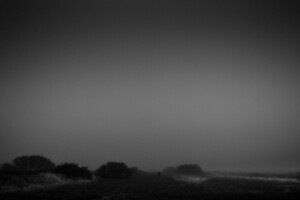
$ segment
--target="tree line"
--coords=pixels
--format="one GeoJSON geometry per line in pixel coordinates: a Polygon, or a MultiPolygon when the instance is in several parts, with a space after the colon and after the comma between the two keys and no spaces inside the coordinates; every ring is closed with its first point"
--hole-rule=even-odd
{"type": "Polygon", "coordinates": [[[100,166],[98,169],[93,172],[86,167],[81,167],[76,163],[65,163],[57,165],[49,159],[43,156],[37,155],[33,155],[29,156],[20,156],[16,158],[10,163],[5,163],[1,165],[0,170],[0,176],[1,178],[9,176],[25,176],[43,173],[52,173],[61,177],[69,179],[84,179],[91,180],[94,176],[97,178],[106,178],[104,179],[113,178],[130,178],[137,170],[137,168],[129,168],[125,163],[119,162],[109,162],[100,166]]]}
{"type": "MultiPolygon", "coordinates": [[[[79,166],[77,163],[65,163],[57,165],[49,159],[43,156],[37,155],[32,155],[30,156],[21,156],[17,157],[10,163],[5,163],[1,165],[0,170],[0,180],[6,179],[9,177],[24,177],[37,174],[46,173],[50,173],[66,179],[71,179],[76,180],[83,179],[90,180],[94,178],[113,179],[125,179],[130,178],[134,175],[148,174],[146,172],[142,171],[135,167],[128,167],[125,163],[121,162],[108,162],[98,167],[95,171],[91,171],[86,167],[79,166]]],[[[162,172],[158,172],[157,175],[159,176],[163,175],[167,176],[182,175],[199,175],[203,174],[202,169],[196,164],[185,164],[175,167],[169,167],[165,168],[162,172]]]]}

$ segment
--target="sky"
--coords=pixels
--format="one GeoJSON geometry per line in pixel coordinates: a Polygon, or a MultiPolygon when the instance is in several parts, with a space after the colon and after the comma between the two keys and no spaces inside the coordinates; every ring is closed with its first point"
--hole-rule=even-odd
{"type": "Polygon", "coordinates": [[[185,163],[198,163],[204,170],[237,171],[300,171],[300,68],[300,36],[299,7],[295,1],[239,1],[235,0],[223,1],[128,1],[104,0],[100,1],[1,1],[0,67],[0,163],[9,162],[19,155],[43,155],[56,163],[71,162],[94,169],[109,161],[118,161],[147,170],[157,170],[185,163]]]}

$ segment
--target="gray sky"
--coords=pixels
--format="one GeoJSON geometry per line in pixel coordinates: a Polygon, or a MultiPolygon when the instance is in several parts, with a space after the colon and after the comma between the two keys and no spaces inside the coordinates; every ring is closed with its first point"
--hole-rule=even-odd
{"type": "Polygon", "coordinates": [[[246,170],[267,171],[299,170],[300,123],[299,60],[299,23],[296,19],[298,14],[292,2],[284,5],[275,1],[271,6],[266,2],[256,1],[240,3],[236,1],[215,1],[211,3],[191,1],[157,1],[133,2],[109,1],[83,3],[78,1],[72,3],[51,3],[27,2],[6,5],[2,19],[1,46],[0,105],[0,162],[10,161],[18,155],[38,154],[46,156],[56,162],[76,162],[94,169],[108,161],[120,161],[143,169],[158,170],[164,167],[186,163],[197,163],[205,170],[246,170]]]}

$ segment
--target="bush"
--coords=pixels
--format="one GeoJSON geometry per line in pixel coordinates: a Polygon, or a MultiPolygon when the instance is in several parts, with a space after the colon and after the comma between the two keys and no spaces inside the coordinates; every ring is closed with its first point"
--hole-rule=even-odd
{"type": "Polygon", "coordinates": [[[152,173],[148,172],[147,172],[137,168],[138,167],[131,167],[129,168],[131,175],[131,177],[136,176],[142,176],[149,175],[152,173]]]}
{"type": "Polygon", "coordinates": [[[26,186],[27,184],[25,179],[23,178],[25,177],[19,176],[2,176],[0,179],[0,189],[1,191],[1,187],[21,187],[19,188],[26,186]]]}
{"type": "Polygon", "coordinates": [[[174,167],[166,167],[168,168],[164,168],[162,174],[168,176],[173,176],[175,173],[176,172],[176,168],[174,167]]]}
{"type": "Polygon", "coordinates": [[[181,175],[199,175],[203,174],[203,172],[201,168],[196,164],[182,164],[184,165],[179,165],[177,168],[175,173],[181,175]]]}
{"type": "Polygon", "coordinates": [[[87,167],[79,167],[78,164],[74,163],[67,163],[57,166],[53,171],[53,173],[61,175],[65,177],[65,178],[72,179],[92,179],[92,174],[88,169],[87,167]]]}
{"type": "Polygon", "coordinates": [[[50,173],[41,173],[39,174],[34,174],[29,176],[25,179],[28,184],[43,185],[47,185],[60,184],[65,182],[61,179],[61,178],[54,174],[50,173]]]}
{"type": "Polygon", "coordinates": [[[96,170],[95,173],[96,176],[99,177],[107,179],[111,178],[112,179],[117,179],[130,178],[132,175],[133,171],[129,168],[127,166],[125,163],[117,162],[108,162],[107,164],[103,165],[96,170]]]}
{"type": "Polygon", "coordinates": [[[55,166],[55,164],[49,159],[39,155],[34,155],[30,156],[22,156],[15,158],[12,162],[13,166],[17,168],[20,171],[24,173],[31,173],[50,172],[55,166]]]}
{"type": "Polygon", "coordinates": [[[1,177],[6,176],[17,176],[21,175],[21,172],[15,167],[9,163],[5,163],[1,165],[0,170],[0,175],[1,177]]]}

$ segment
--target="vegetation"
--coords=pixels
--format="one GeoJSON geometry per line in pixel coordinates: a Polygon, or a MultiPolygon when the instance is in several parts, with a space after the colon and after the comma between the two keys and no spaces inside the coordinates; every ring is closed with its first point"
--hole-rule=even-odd
{"type": "Polygon", "coordinates": [[[176,170],[175,172],[176,174],[185,175],[202,175],[203,173],[202,169],[196,164],[182,164],[184,165],[179,165],[176,170]]]}
{"type": "Polygon", "coordinates": [[[39,189],[31,191],[23,191],[11,193],[0,193],[0,199],[7,200],[23,199],[34,200],[43,199],[47,200],[56,199],[74,200],[83,199],[102,199],[119,200],[134,199],[157,200],[174,200],[186,199],[193,200],[200,199],[204,200],[223,199],[237,199],[241,200],[252,199],[287,199],[295,200],[300,198],[300,192],[299,183],[292,185],[289,183],[270,181],[247,180],[224,178],[212,178],[200,184],[193,184],[176,181],[169,177],[164,176],[160,177],[154,175],[150,176],[137,176],[130,179],[117,179],[113,180],[109,179],[103,179],[100,181],[93,181],[85,183],[71,184],[66,184],[58,187],[47,189],[39,189]]]}
{"type": "Polygon", "coordinates": [[[196,164],[183,164],[176,167],[168,167],[163,170],[163,175],[169,176],[178,175],[203,175],[204,173],[200,166],[199,166],[196,164]]]}
{"type": "Polygon", "coordinates": [[[9,163],[3,163],[0,168],[0,175],[1,177],[6,176],[17,176],[21,175],[21,173],[16,167],[9,163]]]}
{"type": "Polygon", "coordinates": [[[169,176],[173,176],[174,175],[176,171],[176,167],[166,167],[168,168],[164,168],[162,172],[163,174],[164,175],[169,176]]]}
{"type": "Polygon", "coordinates": [[[56,167],[53,171],[53,173],[61,175],[65,177],[65,178],[72,179],[92,179],[92,174],[88,169],[87,167],[79,167],[78,164],[74,163],[65,163],[56,167]]]}
{"type": "Polygon", "coordinates": [[[209,176],[199,177],[198,175],[203,173],[202,169],[197,165],[193,164],[184,164],[177,167],[168,167],[163,170],[163,175],[143,171],[135,167],[128,168],[125,163],[117,162],[109,162],[99,167],[94,173],[99,179],[92,181],[87,181],[81,182],[76,180],[83,179],[92,179],[92,173],[85,167],[80,167],[75,163],[67,163],[56,166],[51,172],[40,172],[47,169],[38,167],[32,167],[22,170],[14,161],[12,164],[8,163],[2,164],[0,168],[0,199],[6,200],[23,199],[28,199],[32,200],[43,199],[47,200],[54,199],[76,200],[79,199],[108,199],[112,200],[143,199],[148,200],[195,199],[242,199],[299,199],[300,195],[300,183],[296,181],[298,173],[281,175],[263,173],[259,174],[243,174],[237,173],[235,177],[231,174],[210,173],[209,176]],[[174,179],[168,174],[197,175],[200,181],[198,182],[186,182],[174,179]],[[253,179],[252,176],[255,177],[293,177],[293,181],[279,181],[267,179],[253,179]],[[12,192],[7,192],[11,186],[21,188],[12,192]],[[66,179],[59,178],[64,176],[66,179]],[[249,178],[240,178],[242,177],[251,177],[249,178]]]}
{"type": "Polygon", "coordinates": [[[34,155],[35,156],[21,156],[16,158],[10,163],[5,163],[1,165],[0,172],[0,183],[1,189],[6,188],[21,188],[28,187],[31,185],[46,185],[55,184],[61,182],[61,180],[53,174],[50,173],[54,166],[55,166],[53,162],[46,158],[42,156],[38,156],[34,155]]]}
{"type": "Polygon", "coordinates": [[[121,162],[109,162],[101,166],[95,171],[95,175],[98,177],[106,179],[120,179],[129,178],[132,176],[133,172],[130,168],[128,168],[126,164],[121,162]]]}
{"type": "Polygon", "coordinates": [[[51,160],[42,156],[38,155],[33,155],[31,156],[21,156],[16,158],[12,161],[12,165],[18,170],[21,172],[26,173],[34,173],[49,172],[54,169],[55,165],[51,160]]]}

